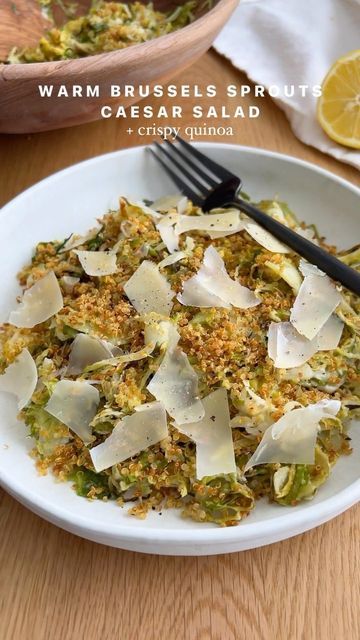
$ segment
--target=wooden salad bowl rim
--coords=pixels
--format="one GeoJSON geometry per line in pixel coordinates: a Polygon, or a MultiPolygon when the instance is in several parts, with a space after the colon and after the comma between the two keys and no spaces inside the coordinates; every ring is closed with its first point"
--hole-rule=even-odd
{"type": "Polygon", "coordinates": [[[151,40],[119,50],[76,59],[34,63],[0,64],[0,133],[33,133],[72,126],[101,119],[101,108],[106,105],[120,105],[125,108],[140,100],[137,95],[131,96],[112,97],[109,88],[112,84],[123,85],[132,85],[136,88],[144,84],[152,88],[157,84],[166,84],[192,64],[209,49],[215,38],[238,5],[238,0],[219,0],[215,6],[190,24],[178,30],[151,40]],[[70,87],[72,86],[100,86],[102,96],[68,95],[64,98],[58,91],[61,86],[70,87]],[[53,85],[54,91],[51,97],[41,97],[39,87],[43,84],[53,85]]]}

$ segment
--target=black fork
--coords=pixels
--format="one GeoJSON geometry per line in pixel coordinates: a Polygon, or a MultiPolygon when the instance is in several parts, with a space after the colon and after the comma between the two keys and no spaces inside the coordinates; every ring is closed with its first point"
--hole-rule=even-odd
{"type": "Polygon", "coordinates": [[[154,143],[154,149],[148,148],[182,193],[205,211],[209,211],[217,207],[234,207],[245,213],[262,227],[290,248],[356,294],[360,296],[360,274],[354,269],[343,263],[337,258],[271,217],[240,197],[242,183],[241,179],[202,153],[177,135],[178,146],[165,139],[163,144],[154,143]]]}

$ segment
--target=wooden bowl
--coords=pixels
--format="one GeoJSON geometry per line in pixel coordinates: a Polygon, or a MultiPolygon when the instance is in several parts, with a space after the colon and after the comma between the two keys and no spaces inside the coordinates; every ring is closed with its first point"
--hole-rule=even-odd
{"type": "MultiPolygon", "coordinates": [[[[115,106],[120,105],[127,107],[140,99],[136,97],[110,98],[110,85],[132,85],[136,88],[140,85],[153,85],[166,83],[177,74],[190,65],[207,50],[238,4],[238,0],[217,0],[212,9],[197,18],[194,22],[180,30],[153,40],[121,50],[78,59],[62,61],[11,65],[0,64],[0,133],[27,133],[43,131],[75,125],[96,120],[101,118],[101,108],[105,105],[115,106]],[[56,97],[60,87],[64,84],[70,93],[74,84],[81,86],[84,97],[56,97]],[[39,84],[50,84],[54,86],[52,97],[40,97],[39,84]],[[86,87],[99,85],[100,97],[86,97],[86,87]]],[[[0,41],[4,42],[2,31],[6,29],[8,42],[9,25],[0,20],[0,41]]],[[[168,7],[175,4],[162,1],[153,3],[156,8],[168,7]]],[[[14,41],[20,34],[18,21],[14,41]]]]}

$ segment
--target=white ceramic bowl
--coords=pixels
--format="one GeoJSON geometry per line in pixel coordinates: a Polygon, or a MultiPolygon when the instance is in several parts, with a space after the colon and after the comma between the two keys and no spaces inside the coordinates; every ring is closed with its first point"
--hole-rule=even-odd
{"type": "MultiPolygon", "coordinates": [[[[291,537],[321,524],[344,511],[360,499],[360,438],[355,424],[352,428],[354,454],[340,460],[326,485],[320,489],[314,500],[290,509],[261,501],[250,516],[236,527],[222,528],[209,524],[199,524],[183,519],[178,511],[164,511],[162,515],[153,512],[143,521],[128,516],[126,508],[122,509],[111,502],[91,502],[77,496],[69,484],[55,482],[51,474],[43,478],[36,473],[33,460],[26,453],[33,447],[24,426],[16,420],[16,406],[13,400],[0,394],[0,482],[5,489],[29,509],[53,523],[73,533],[101,543],[130,550],[167,555],[208,555],[249,549],[291,537]]],[[[122,195],[152,198],[174,192],[174,187],[160,171],[154,160],[140,147],[98,157],[71,167],[44,180],[26,191],[4,207],[0,216],[0,232],[2,240],[2,257],[0,288],[0,320],[5,320],[18,292],[15,282],[15,274],[30,257],[34,245],[39,241],[65,237],[73,231],[84,231],[122,195]]],[[[200,145],[205,152],[242,177],[245,190],[255,198],[270,198],[276,195],[287,202],[302,220],[316,223],[327,239],[344,248],[359,241],[360,219],[360,189],[317,167],[293,158],[258,149],[211,143],[200,145]]]]}

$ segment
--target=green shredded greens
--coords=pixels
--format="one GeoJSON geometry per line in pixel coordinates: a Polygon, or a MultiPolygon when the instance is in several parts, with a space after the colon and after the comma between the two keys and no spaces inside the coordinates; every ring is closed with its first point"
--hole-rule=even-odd
{"type": "MultiPolygon", "coordinates": [[[[121,49],[148,41],[182,28],[193,20],[196,1],[192,0],[180,5],[172,12],[156,11],[151,3],[145,4],[134,2],[128,4],[120,2],[107,2],[103,0],[94,1],[87,14],[79,17],[73,17],[76,9],[75,5],[67,5],[58,0],[65,14],[72,17],[62,26],[51,28],[39,41],[35,47],[13,48],[8,57],[7,63],[29,63],[73,59],[121,49]]],[[[41,0],[41,4],[48,18],[52,17],[51,8],[52,0],[41,0]]]]}

